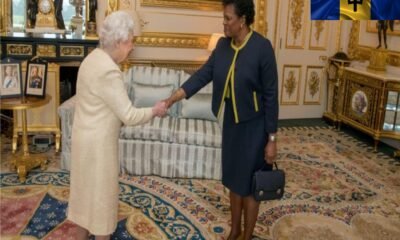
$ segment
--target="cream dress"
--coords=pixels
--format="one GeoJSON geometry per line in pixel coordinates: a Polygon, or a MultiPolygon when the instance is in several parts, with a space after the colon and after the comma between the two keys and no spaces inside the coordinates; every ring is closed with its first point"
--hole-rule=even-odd
{"type": "Polygon", "coordinates": [[[82,63],[78,73],[76,103],[72,134],[71,165],[70,194],[67,218],[71,221],[88,230],[93,235],[110,235],[116,230],[117,222],[119,185],[118,184],[119,167],[118,156],[118,140],[121,124],[134,125],[145,123],[152,119],[152,108],[134,108],[128,96],[123,81],[123,76],[118,66],[107,53],[100,49],[95,49],[82,63]]]}

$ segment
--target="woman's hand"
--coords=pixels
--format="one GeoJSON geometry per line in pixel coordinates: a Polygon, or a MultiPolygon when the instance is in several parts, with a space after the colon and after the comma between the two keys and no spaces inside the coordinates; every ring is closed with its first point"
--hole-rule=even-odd
{"type": "Polygon", "coordinates": [[[164,117],[166,114],[168,109],[165,102],[163,101],[159,101],[153,106],[152,110],[153,114],[153,116],[161,117],[164,117]]]}
{"type": "Polygon", "coordinates": [[[265,153],[264,160],[265,160],[267,164],[273,164],[275,162],[277,155],[277,143],[278,142],[269,140],[264,149],[264,155],[265,153]]]}
{"type": "Polygon", "coordinates": [[[181,100],[186,97],[186,93],[185,92],[182,88],[180,88],[174,92],[169,98],[162,100],[166,104],[166,108],[170,108],[174,103],[181,100]]]}

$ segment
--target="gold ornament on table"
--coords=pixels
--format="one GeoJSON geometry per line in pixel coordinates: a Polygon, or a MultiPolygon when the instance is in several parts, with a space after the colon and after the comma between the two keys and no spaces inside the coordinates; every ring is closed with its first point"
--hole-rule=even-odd
{"type": "Polygon", "coordinates": [[[368,68],[368,69],[376,71],[384,71],[386,70],[386,66],[388,54],[388,51],[385,49],[372,49],[370,58],[370,62],[368,68]]]}
{"type": "Polygon", "coordinates": [[[38,2],[35,0],[29,0],[27,6],[27,25],[26,32],[53,33],[65,33],[61,12],[62,6],[62,1],[56,0],[56,4],[53,0],[39,0],[38,2]],[[56,15],[57,11],[60,15],[59,17],[60,19],[58,23],[56,15]]]}
{"type": "Polygon", "coordinates": [[[52,0],[39,0],[38,7],[38,13],[36,17],[36,22],[35,27],[38,28],[44,27],[45,28],[56,28],[57,25],[55,15],[55,11],[54,4],[52,0]]]}

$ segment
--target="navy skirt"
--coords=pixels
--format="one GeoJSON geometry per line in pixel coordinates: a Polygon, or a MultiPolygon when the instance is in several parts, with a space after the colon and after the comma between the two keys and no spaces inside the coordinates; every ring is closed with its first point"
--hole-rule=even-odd
{"type": "Polygon", "coordinates": [[[264,151],[267,141],[267,135],[264,128],[264,115],[255,118],[238,124],[235,123],[232,103],[229,99],[225,101],[225,107],[223,128],[222,137],[222,181],[223,185],[235,193],[243,197],[248,196],[252,194],[251,190],[252,176],[254,172],[262,168],[272,169],[272,165],[265,166],[264,151]]]}

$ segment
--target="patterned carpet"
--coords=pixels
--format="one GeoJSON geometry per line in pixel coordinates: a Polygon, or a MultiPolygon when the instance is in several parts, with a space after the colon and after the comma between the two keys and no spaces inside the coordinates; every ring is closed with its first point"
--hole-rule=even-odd
{"type": "MultiPolygon", "coordinates": [[[[262,203],[260,213],[255,231],[255,239],[333,239],[337,240],[352,239],[361,240],[392,239],[400,239],[400,162],[385,155],[374,153],[371,147],[362,144],[348,135],[329,128],[281,128],[279,135],[279,156],[278,165],[286,171],[287,179],[286,192],[282,200],[262,203]]],[[[112,239],[225,239],[229,230],[229,202],[228,195],[219,181],[184,179],[168,179],[151,176],[135,177],[121,176],[120,187],[119,226],[112,239]]],[[[67,206],[69,173],[58,171],[58,155],[50,152],[50,166],[47,172],[34,171],[30,173],[26,184],[19,184],[16,174],[7,172],[8,167],[9,149],[8,143],[2,142],[1,203],[1,218],[0,229],[1,239],[71,239],[76,227],[65,219],[65,211],[67,206]]]]}

